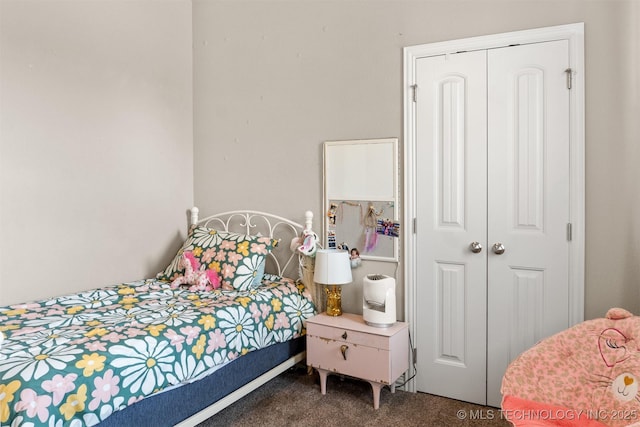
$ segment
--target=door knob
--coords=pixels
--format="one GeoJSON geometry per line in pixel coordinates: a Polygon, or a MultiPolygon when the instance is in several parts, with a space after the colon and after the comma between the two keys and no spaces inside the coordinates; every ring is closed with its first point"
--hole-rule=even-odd
{"type": "Polygon", "coordinates": [[[470,251],[474,253],[478,253],[481,252],[482,248],[482,246],[479,242],[475,241],[473,242],[471,242],[471,244],[469,246],[470,251]]]}
{"type": "Polygon", "coordinates": [[[505,251],[505,247],[502,243],[498,242],[493,245],[492,250],[495,254],[499,255],[504,253],[505,251]]]}

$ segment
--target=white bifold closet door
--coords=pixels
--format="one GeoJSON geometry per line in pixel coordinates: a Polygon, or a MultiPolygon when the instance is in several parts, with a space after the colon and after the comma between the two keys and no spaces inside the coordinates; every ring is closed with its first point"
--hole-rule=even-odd
{"type": "Polygon", "coordinates": [[[541,339],[568,327],[569,251],[567,232],[569,216],[569,94],[566,79],[569,58],[568,41],[556,41],[422,58],[417,60],[416,76],[419,93],[416,107],[417,161],[416,186],[418,279],[417,290],[417,390],[476,403],[501,406],[500,387],[502,376],[510,361],[541,339]]]}

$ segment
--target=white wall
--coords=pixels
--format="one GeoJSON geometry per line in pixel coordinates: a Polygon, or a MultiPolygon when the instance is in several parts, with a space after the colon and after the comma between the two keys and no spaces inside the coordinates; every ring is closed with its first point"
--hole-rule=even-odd
{"type": "MultiPolygon", "coordinates": [[[[95,0],[91,1],[1,0],[0,9],[0,305],[154,275],[171,258],[184,234],[185,210],[195,200],[204,214],[249,206],[300,219],[307,208],[321,215],[321,143],[326,140],[389,137],[402,137],[402,48],[410,45],[575,22],[586,22],[587,289],[585,312],[588,318],[602,316],[610,306],[621,306],[640,314],[640,190],[640,147],[640,105],[639,41],[640,3],[636,0],[479,0],[355,1],[95,0]]],[[[377,264],[364,267],[380,273],[394,274],[394,264],[377,264]]],[[[358,311],[358,296],[346,294],[346,311],[358,311]]]]}
{"type": "MultiPolygon", "coordinates": [[[[306,208],[320,214],[322,194],[321,145],[325,140],[391,137],[402,137],[402,47],[467,37],[585,21],[586,43],[586,292],[585,317],[602,317],[609,307],[621,306],[640,314],[640,171],[639,126],[640,121],[639,42],[640,2],[636,0],[540,0],[304,1],[221,1],[193,0],[195,201],[206,213],[242,207],[255,207],[298,218],[306,208]]],[[[347,311],[360,311],[357,287],[351,286],[342,301],[347,311]]],[[[372,271],[393,274],[393,264],[367,264],[358,274],[372,271]]]]}
{"type": "Polygon", "coordinates": [[[184,0],[156,1],[25,1],[1,0],[0,11],[0,305],[25,301],[152,276],[167,264],[183,239],[187,221],[186,209],[193,204],[193,168],[191,2],[184,0]]]}

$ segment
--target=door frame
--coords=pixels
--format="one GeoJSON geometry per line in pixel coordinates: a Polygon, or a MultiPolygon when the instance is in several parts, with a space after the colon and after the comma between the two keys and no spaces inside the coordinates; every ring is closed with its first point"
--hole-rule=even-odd
{"type": "MultiPolygon", "coordinates": [[[[504,33],[419,45],[404,47],[403,53],[404,79],[403,83],[404,123],[404,160],[403,217],[406,225],[403,239],[405,320],[409,323],[409,330],[412,336],[417,337],[417,302],[416,297],[417,279],[417,238],[416,231],[421,226],[415,222],[417,217],[416,202],[417,195],[416,174],[416,129],[414,96],[419,96],[419,88],[415,88],[416,76],[416,61],[420,58],[438,55],[445,55],[462,51],[482,50],[518,44],[526,44],[558,40],[569,40],[569,61],[572,72],[572,84],[570,94],[570,203],[571,243],[569,249],[569,321],[571,326],[584,320],[584,294],[585,290],[584,275],[585,253],[585,176],[584,87],[584,22],[564,25],[504,33]]],[[[416,392],[415,380],[411,379],[406,386],[407,391],[416,392]]],[[[414,365],[410,363],[409,378],[413,378],[415,373],[414,365]]]]}

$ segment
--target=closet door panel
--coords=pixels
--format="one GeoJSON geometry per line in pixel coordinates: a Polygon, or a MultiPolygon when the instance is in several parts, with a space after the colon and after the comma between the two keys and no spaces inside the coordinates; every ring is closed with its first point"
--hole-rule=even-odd
{"type": "Polygon", "coordinates": [[[419,329],[416,340],[418,350],[417,390],[478,403],[485,403],[486,387],[486,250],[476,253],[470,250],[470,242],[485,242],[486,235],[486,51],[422,58],[417,63],[417,160],[417,220],[420,237],[417,249],[419,282],[416,291],[420,307],[418,314],[419,329]]]}
{"type": "Polygon", "coordinates": [[[565,71],[568,67],[568,41],[563,40],[551,42],[494,49],[488,52],[488,144],[488,246],[501,243],[504,253],[488,252],[488,361],[487,400],[489,405],[499,406],[501,399],[499,391],[502,375],[511,360],[541,339],[568,327],[569,244],[566,229],[569,218],[569,90],[566,85],[565,71]]]}

